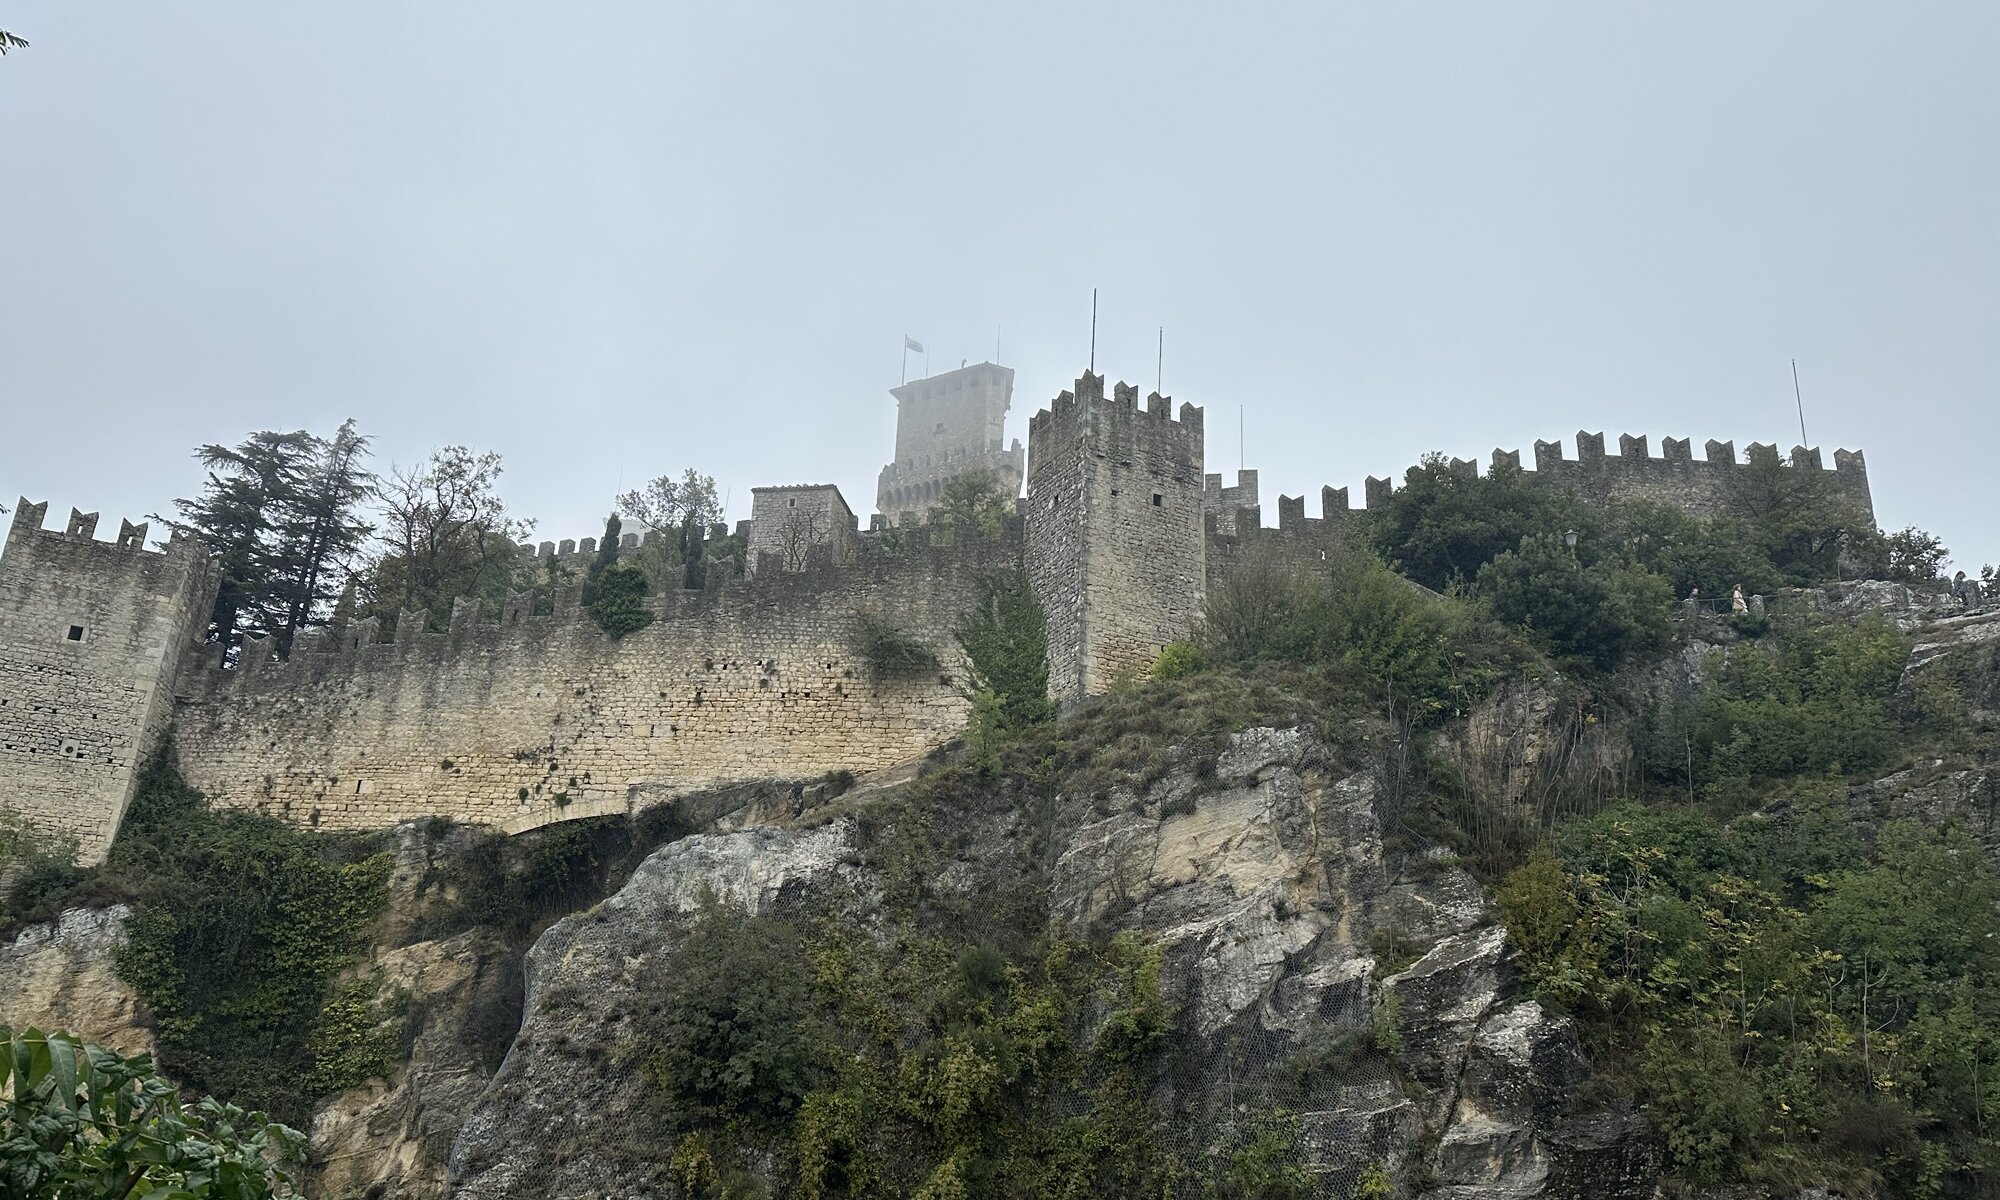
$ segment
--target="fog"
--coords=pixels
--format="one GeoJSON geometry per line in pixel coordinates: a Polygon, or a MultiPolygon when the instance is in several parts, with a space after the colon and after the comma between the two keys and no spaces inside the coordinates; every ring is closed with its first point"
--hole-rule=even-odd
{"type": "Polygon", "coordinates": [[[1278,496],[1400,472],[1427,449],[1470,458],[1590,431],[1779,443],[1800,441],[1790,362],[1796,358],[1811,443],[1866,450],[1880,522],[1940,533],[1966,567],[2000,558],[1992,507],[2000,314],[2000,6],[1984,3],[1575,4],[1226,6],[615,4],[116,5],[0,0],[0,25],[32,42],[0,59],[0,493],[137,518],[196,488],[195,443],[358,418],[386,469],[454,441],[505,455],[504,495],[544,539],[595,535],[618,489],[691,466],[715,476],[741,518],[754,485],[833,481],[865,513],[890,450],[904,335],[925,342],[933,372],[995,356],[1018,370],[1010,437],[1087,363],[1091,288],[1099,288],[1098,370],[1152,388],[1162,327],[1164,390],[1209,410],[1208,469],[1260,468],[1268,521],[1278,496]]]}

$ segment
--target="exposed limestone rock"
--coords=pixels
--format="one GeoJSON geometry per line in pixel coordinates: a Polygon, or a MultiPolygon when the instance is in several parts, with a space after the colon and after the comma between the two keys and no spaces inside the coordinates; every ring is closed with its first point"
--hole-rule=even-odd
{"type": "Polygon", "coordinates": [[[1631,737],[1623,722],[1590,702],[1587,695],[1557,680],[1523,679],[1508,681],[1475,707],[1464,722],[1440,733],[1437,752],[1468,790],[1518,809],[1526,820],[1535,818],[1535,806],[1561,781],[1569,790],[1616,790],[1612,782],[1623,778],[1630,769],[1631,737]]]}
{"type": "MultiPolygon", "coordinates": [[[[1434,851],[1391,860],[1381,841],[1385,794],[1373,764],[1348,762],[1309,732],[1257,728],[1235,736],[1209,774],[1187,763],[1110,813],[1081,798],[1059,800],[1049,897],[1056,920],[1138,931],[1165,953],[1161,988],[1178,1010],[1187,1062],[1211,1064],[1177,1080],[1190,1109],[1230,1120],[1235,1086],[1256,1087],[1289,1058],[1370,1033],[1387,1010],[1403,1049],[1388,1060],[1374,1055],[1317,1083],[1299,1112],[1302,1159],[1338,1192],[1372,1164],[1405,1179],[1436,1178],[1455,1200],[1485,1197],[1636,1198],[1657,1178],[1657,1156],[1645,1126],[1619,1110],[1572,1112],[1568,1099],[1588,1069],[1569,1023],[1516,996],[1504,931],[1492,924],[1479,884],[1434,851]],[[1379,981],[1370,939],[1387,929],[1430,946],[1415,963],[1379,981]]],[[[762,829],[685,838],[654,853],[614,899],[550,928],[528,956],[529,1012],[506,1063],[464,1125],[451,1152],[452,1195],[487,1200],[635,1194],[651,1187],[671,1147],[630,1145],[644,1096],[631,1065],[611,1062],[646,963],[676,947],[687,918],[710,898],[757,912],[846,903],[875,887],[843,820],[808,832],[762,829]]],[[[977,897],[993,885],[990,847],[972,846],[935,884],[977,897]]],[[[976,831],[974,841],[1004,836],[998,829],[976,831]]]]}
{"type": "Polygon", "coordinates": [[[101,909],[76,909],[63,912],[56,920],[26,928],[0,950],[0,1021],[14,1026],[64,1031],[130,1055],[153,1050],[153,1040],[140,997],[118,977],[113,956],[124,941],[124,924],[131,911],[123,904],[101,909]]]}
{"type": "Polygon", "coordinates": [[[637,1000],[637,972],[649,956],[672,949],[687,918],[711,900],[759,913],[812,891],[826,891],[858,870],[848,864],[852,827],[844,821],[802,832],[766,829],[684,838],[657,851],[642,864],[618,894],[587,913],[565,918],[539,938],[528,956],[526,1017],[507,1060],[458,1134],[448,1162],[453,1195],[464,1198],[533,1197],[537,1200],[631,1194],[633,1180],[652,1180],[665,1169],[669,1147],[634,1142],[630,1117],[644,1098],[628,1067],[615,1069],[606,1052],[637,1000]]]}
{"type": "Polygon", "coordinates": [[[374,963],[380,982],[378,1001],[392,1003],[399,993],[409,1003],[414,1031],[408,1055],[389,1080],[350,1090],[321,1103],[309,1131],[317,1195],[366,1195],[381,1200],[427,1200],[443,1193],[445,1160],[453,1137],[490,1080],[469,1033],[482,992],[501,986],[495,948],[473,933],[392,950],[374,963]]]}

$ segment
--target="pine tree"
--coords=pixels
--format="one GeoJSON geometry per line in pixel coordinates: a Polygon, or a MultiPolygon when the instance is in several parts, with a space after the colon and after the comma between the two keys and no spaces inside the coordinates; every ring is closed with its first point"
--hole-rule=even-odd
{"type": "Polygon", "coordinates": [[[202,539],[221,559],[222,577],[210,623],[209,639],[228,643],[239,631],[272,636],[280,654],[285,654],[300,629],[321,623],[345,580],[348,564],[371,529],[359,516],[361,502],[374,491],[374,477],[363,467],[369,439],[357,433],[350,419],[328,440],[306,431],[254,433],[237,446],[205,445],[194,452],[209,472],[199,496],[175,501],[182,520],[169,523],[202,539]]]}

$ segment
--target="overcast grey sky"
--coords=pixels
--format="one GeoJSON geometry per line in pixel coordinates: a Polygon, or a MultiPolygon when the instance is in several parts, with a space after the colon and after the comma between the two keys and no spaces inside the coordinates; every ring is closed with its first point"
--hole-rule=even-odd
{"type": "Polygon", "coordinates": [[[1965,566],[2000,558],[1993,504],[2000,415],[2000,3],[1845,3],[1228,5],[607,3],[118,4],[0,0],[0,24],[34,43],[0,62],[0,492],[137,517],[198,486],[193,444],[357,417],[385,461],[409,462],[450,441],[504,453],[504,495],[548,539],[595,534],[618,486],[691,465],[716,476],[742,517],[755,484],[834,481],[863,513],[890,450],[901,336],[925,340],[935,371],[994,354],[1018,369],[1013,431],[1084,367],[1091,286],[1102,288],[1098,368],[1151,388],[1156,327],[1166,326],[1165,390],[1209,410],[1209,469],[1234,470],[1239,403],[1272,522],[1277,493],[1360,485],[1435,448],[1466,457],[1594,432],[1796,443],[1789,359],[1798,358],[1813,442],[1866,449],[1880,521],[1940,532],[1965,566]]]}

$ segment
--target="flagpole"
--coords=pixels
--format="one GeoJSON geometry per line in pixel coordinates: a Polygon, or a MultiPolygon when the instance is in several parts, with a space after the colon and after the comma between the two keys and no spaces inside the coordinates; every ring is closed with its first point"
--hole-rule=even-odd
{"type": "Polygon", "coordinates": [[[1098,289],[1094,287],[1092,293],[1091,326],[1089,360],[1088,371],[1094,375],[1094,362],[1095,340],[1097,328],[1097,297],[1098,289]]]}
{"type": "Polygon", "coordinates": [[[907,335],[905,335],[902,352],[901,383],[907,384],[907,365],[908,343],[907,335]]]}
{"type": "Polygon", "coordinates": [[[1156,361],[1156,394],[1163,394],[1163,361],[1164,329],[1162,325],[1159,329],[1158,346],[1156,361]]]}
{"type": "Polygon", "coordinates": [[[1803,413],[1802,396],[1799,385],[1799,380],[1795,357],[1791,361],[1791,367],[1795,389],[1795,400],[1797,407],[1801,433],[1801,444],[1809,444],[1803,413]]]}

